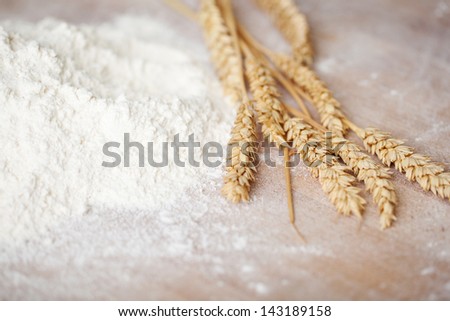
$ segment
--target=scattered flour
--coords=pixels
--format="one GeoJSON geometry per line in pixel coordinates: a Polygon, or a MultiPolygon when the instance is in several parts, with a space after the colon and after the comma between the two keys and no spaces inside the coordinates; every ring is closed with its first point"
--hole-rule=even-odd
{"type": "Polygon", "coordinates": [[[397,90],[393,89],[391,90],[390,91],[390,95],[393,96],[398,96],[399,94],[399,92],[397,90]]]}
{"type": "Polygon", "coordinates": [[[250,273],[254,271],[254,270],[253,266],[249,265],[244,265],[241,267],[241,271],[244,273],[250,273]]]}
{"type": "Polygon", "coordinates": [[[420,271],[420,275],[425,276],[430,275],[435,273],[435,268],[431,266],[425,268],[420,271]]]}
{"type": "Polygon", "coordinates": [[[269,292],[270,291],[268,287],[264,283],[258,282],[251,285],[251,286],[255,291],[258,295],[267,295],[269,292]]]}
{"type": "Polygon", "coordinates": [[[335,58],[327,58],[325,59],[319,60],[317,63],[317,67],[320,72],[325,74],[330,73],[332,73],[337,65],[337,62],[335,58]]]}
{"type": "Polygon", "coordinates": [[[434,12],[435,17],[439,18],[443,18],[450,13],[450,5],[444,1],[440,1],[436,6],[434,12]]]}

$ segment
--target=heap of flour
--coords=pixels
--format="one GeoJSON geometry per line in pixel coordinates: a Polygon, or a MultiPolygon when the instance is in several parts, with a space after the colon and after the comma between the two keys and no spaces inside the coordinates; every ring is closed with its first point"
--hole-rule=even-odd
{"type": "MultiPolygon", "coordinates": [[[[138,167],[136,162],[128,169],[121,165],[115,168],[102,167],[103,156],[102,145],[110,141],[123,142],[123,133],[130,133],[131,139],[142,143],[155,142],[155,159],[160,159],[161,143],[172,141],[176,133],[184,140],[192,133],[199,142],[215,141],[225,144],[233,117],[230,109],[210,102],[211,92],[218,92],[218,84],[182,47],[166,46],[166,38],[172,36],[171,43],[182,43],[181,37],[170,33],[163,24],[133,16],[123,16],[110,23],[96,26],[77,26],[51,19],[34,24],[23,22],[2,22],[0,29],[0,144],[0,241],[2,245],[24,242],[38,238],[65,219],[111,210],[124,212],[143,211],[160,214],[189,195],[202,195],[201,191],[215,182],[220,182],[221,168],[176,167],[171,161],[166,168],[138,167]]],[[[198,211],[186,203],[186,211],[198,211]]]]}

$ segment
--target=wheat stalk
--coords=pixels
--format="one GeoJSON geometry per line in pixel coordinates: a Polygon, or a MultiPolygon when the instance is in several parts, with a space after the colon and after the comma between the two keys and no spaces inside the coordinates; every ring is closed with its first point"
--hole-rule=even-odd
{"type": "Polygon", "coordinates": [[[332,137],[332,144],[333,148],[342,159],[356,174],[358,179],[364,182],[368,191],[373,195],[373,201],[377,204],[380,215],[380,220],[381,228],[383,229],[391,226],[396,219],[395,212],[395,207],[397,200],[394,186],[390,180],[391,176],[387,169],[374,162],[370,156],[361,151],[358,145],[355,144],[342,137],[332,137]]]}
{"type": "Polygon", "coordinates": [[[392,138],[391,134],[386,132],[381,131],[375,128],[369,128],[356,132],[363,141],[366,148],[371,154],[376,154],[381,161],[387,166],[393,164],[397,170],[404,173],[408,180],[418,182],[421,187],[426,191],[431,191],[442,198],[446,198],[450,200],[450,172],[445,172],[445,168],[439,163],[432,161],[430,157],[414,152],[414,148],[405,145],[403,141],[392,138]]]}
{"type": "Polygon", "coordinates": [[[250,102],[245,102],[239,107],[231,134],[231,138],[228,145],[232,152],[228,151],[229,156],[227,160],[226,174],[224,178],[224,185],[222,192],[228,199],[235,203],[242,201],[248,201],[251,184],[255,179],[256,165],[256,156],[257,146],[256,127],[253,115],[252,106],[250,102]]]}
{"type": "Polygon", "coordinates": [[[242,101],[242,81],[241,56],[235,45],[235,41],[230,30],[226,24],[222,13],[215,0],[202,0],[199,15],[199,19],[204,31],[206,42],[211,53],[212,60],[215,66],[215,68],[224,89],[225,94],[231,98],[234,103],[242,101]]]}
{"type": "Polygon", "coordinates": [[[297,118],[293,118],[286,121],[285,128],[288,140],[292,142],[293,146],[307,164],[313,176],[318,177],[323,190],[340,214],[347,215],[355,214],[360,218],[366,202],[359,194],[361,189],[353,185],[356,180],[348,171],[350,171],[350,167],[340,165],[335,158],[330,158],[331,155],[326,151],[324,142],[321,133],[297,118]]]}
{"type": "Polygon", "coordinates": [[[300,87],[301,90],[308,94],[319,113],[322,124],[336,135],[343,136],[348,128],[345,122],[345,116],[341,110],[341,104],[334,98],[332,93],[311,69],[286,56],[277,54],[272,56],[273,61],[285,74],[289,78],[300,87]]]}
{"type": "Polygon", "coordinates": [[[299,9],[292,0],[279,0],[275,1],[271,0],[256,0],[256,3],[271,16],[277,26],[283,35],[290,44],[292,48],[294,58],[301,62],[302,64],[311,65],[313,60],[313,51],[310,39],[310,29],[306,17],[299,9]]]}

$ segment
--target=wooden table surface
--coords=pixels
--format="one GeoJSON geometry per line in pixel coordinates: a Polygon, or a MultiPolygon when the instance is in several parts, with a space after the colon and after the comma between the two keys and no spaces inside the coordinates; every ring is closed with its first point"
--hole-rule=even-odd
{"type": "MultiPolygon", "coordinates": [[[[276,299],[417,299],[421,300],[450,299],[450,203],[422,191],[418,185],[410,183],[395,171],[394,179],[399,199],[398,220],[394,227],[383,232],[379,230],[377,212],[367,193],[368,206],[363,220],[339,217],[322,192],[319,183],[308,175],[304,167],[294,169],[293,187],[299,225],[308,243],[301,243],[288,223],[282,168],[267,168],[262,165],[251,203],[227,208],[210,207],[207,213],[186,228],[186,233],[195,244],[190,255],[166,256],[150,258],[128,255],[126,243],[120,257],[99,257],[81,265],[62,262],[62,271],[46,268],[44,256],[24,265],[12,265],[25,276],[23,280],[4,289],[0,297],[10,299],[276,299]]],[[[363,126],[375,126],[392,132],[396,138],[404,138],[419,151],[445,163],[450,162],[450,0],[366,0],[356,1],[334,0],[304,0],[300,2],[310,21],[316,54],[315,67],[343,104],[345,111],[354,122],[363,126]]],[[[200,44],[202,39],[197,27],[155,1],[84,1],[41,0],[38,5],[32,0],[0,0],[0,19],[19,18],[37,20],[47,16],[56,16],[74,22],[102,21],[130,8],[171,22],[173,27],[200,44]]],[[[286,45],[261,13],[256,10],[250,1],[233,1],[238,3],[238,14],[256,37],[274,48],[285,49],[286,45]]],[[[102,228],[108,227],[119,234],[116,225],[121,219],[110,215],[102,228]]],[[[94,249],[102,249],[107,243],[97,239],[91,243],[94,249]]],[[[45,254],[58,261],[59,254],[56,248],[45,254]]],[[[170,238],[162,238],[160,246],[170,246],[170,238]]]]}

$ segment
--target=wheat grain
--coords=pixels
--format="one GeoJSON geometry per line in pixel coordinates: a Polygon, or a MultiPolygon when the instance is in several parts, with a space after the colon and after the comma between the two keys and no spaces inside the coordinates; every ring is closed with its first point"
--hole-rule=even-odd
{"type": "Polygon", "coordinates": [[[347,215],[355,214],[360,218],[366,202],[359,194],[361,189],[353,185],[356,180],[348,171],[350,171],[350,167],[340,165],[335,158],[330,158],[331,155],[327,152],[321,134],[310,126],[304,123],[299,118],[293,118],[285,122],[285,129],[287,132],[287,139],[292,142],[293,146],[301,156],[308,166],[313,176],[318,177],[323,190],[340,214],[347,215]]]}
{"type": "Polygon", "coordinates": [[[251,102],[247,102],[240,105],[231,134],[231,138],[227,147],[232,149],[228,151],[229,156],[227,160],[226,174],[224,178],[224,185],[222,192],[228,199],[236,203],[242,201],[248,201],[251,184],[255,179],[257,150],[256,142],[257,142],[255,121],[254,120],[251,102]]]}
{"type": "Polygon", "coordinates": [[[200,10],[199,19],[203,28],[206,42],[211,53],[211,57],[226,95],[230,97],[234,103],[242,101],[242,87],[245,86],[242,82],[241,59],[240,52],[237,51],[233,37],[215,0],[202,0],[200,10]]]}
{"type": "Polygon", "coordinates": [[[326,86],[310,68],[303,66],[294,60],[286,56],[277,54],[271,58],[274,62],[283,72],[289,78],[300,87],[300,89],[309,95],[320,116],[322,124],[336,135],[343,136],[348,128],[345,122],[345,116],[341,110],[341,104],[334,98],[332,93],[326,86]]]}
{"type": "Polygon", "coordinates": [[[286,134],[283,127],[286,116],[286,112],[279,98],[280,94],[276,86],[276,83],[269,70],[254,57],[247,56],[245,60],[246,74],[249,82],[250,90],[256,102],[255,106],[258,116],[258,120],[262,125],[262,131],[264,136],[269,138],[270,141],[275,143],[279,147],[286,144],[286,134]]]}
{"type": "Polygon", "coordinates": [[[381,228],[383,229],[391,226],[396,219],[395,212],[395,207],[397,200],[395,189],[390,179],[391,177],[389,171],[372,160],[370,156],[366,154],[355,144],[342,137],[332,137],[332,144],[333,148],[342,159],[356,174],[358,179],[364,182],[368,191],[373,195],[373,201],[377,204],[380,215],[380,220],[381,228]]]}
{"type": "Polygon", "coordinates": [[[422,155],[414,152],[414,148],[405,145],[403,141],[392,138],[391,134],[386,132],[381,131],[375,128],[368,128],[359,132],[359,136],[363,139],[364,145],[369,152],[377,155],[380,160],[387,166],[394,164],[395,168],[401,172],[405,173],[408,180],[418,182],[421,187],[426,191],[431,191],[442,198],[446,198],[450,200],[450,172],[445,172],[445,168],[440,164],[431,160],[429,156],[422,155]]]}
{"type": "Polygon", "coordinates": [[[279,0],[275,1],[271,0],[256,0],[256,3],[271,16],[277,26],[283,35],[292,47],[293,55],[301,64],[311,65],[313,60],[313,51],[310,39],[310,29],[306,17],[299,9],[292,0],[279,0]]]}

